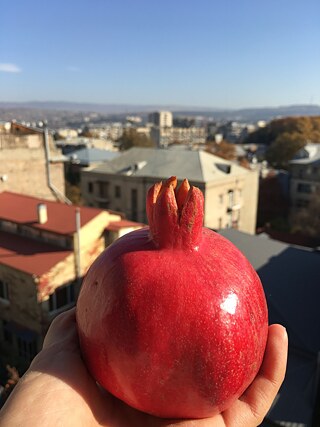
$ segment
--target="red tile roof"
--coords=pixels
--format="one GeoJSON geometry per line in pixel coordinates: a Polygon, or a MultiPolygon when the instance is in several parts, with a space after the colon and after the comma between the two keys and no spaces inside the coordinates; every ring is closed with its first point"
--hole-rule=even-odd
{"type": "Polygon", "coordinates": [[[144,224],[127,220],[120,220],[118,221],[114,221],[110,222],[106,228],[106,230],[111,231],[117,231],[123,228],[141,228],[147,226],[144,224]]]}
{"type": "MultiPolygon", "coordinates": [[[[0,193],[0,219],[10,221],[15,223],[28,225],[35,228],[64,235],[69,235],[76,232],[75,216],[76,206],[48,200],[6,191],[0,193]],[[47,208],[48,221],[43,224],[38,223],[37,216],[37,206],[40,202],[46,204],[47,208]]],[[[86,207],[80,207],[81,221],[81,228],[104,210],[101,209],[86,207]]]]}
{"type": "Polygon", "coordinates": [[[63,260],[73,252],[50,244],[44,243],[3,231],[0,231],[0,264],[8,266],[31,275],[40,276],[47,272],[59,262],[63,260]]]}

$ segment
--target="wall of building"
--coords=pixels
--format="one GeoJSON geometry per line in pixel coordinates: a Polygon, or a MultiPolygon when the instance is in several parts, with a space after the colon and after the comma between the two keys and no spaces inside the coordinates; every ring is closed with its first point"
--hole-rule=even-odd
{"type": "MultiPolygon", "coordinates": [[[[51,200],[56,200],[47,184],[46,168],[44,150],[41,148],[30,148],[21,147],[17,148],[0,148],[0,191],[11,191],[34,196],[51,200]]],[[[50,164],[51,178],[52,182],[63,195],[65,193],[64,174],[63,163],[50,164]]]]}
{"type": "MultiPolygon", "coordinates": [[[[258,175],[256,171],[249,171],[238,175],[233,174],[222,179],[213,181],[209,183],[197,183],[190,182],[191,185],[195,185],[201,189],[205,196],[205,214],[204,223],[206,227],[217,229],[235,225],[235,220],[239,230],[253,234],[255,233],[258,195],[258,175]],[[228,212],[229,204],[229,191],[233,191],[232,212],[228,212]]],[[[93,192],[89,194],[88,190],[89,182],[93,183],[97,180],[108,182],[108,205],[110,209],[116,209],[124,212],[127,218],[138,222],[147,223],[146,213],[145,209],[146,197],[149,187],[160,179],[155,179],[121,175],[102,175],[87,171],[88,172],[82,174],[82,195],[85,201],[93,206],[99,207],[99,198],[95,193],[97,187],[93,186],[93,192]],[[132,211],[132,190],[137,190],[137,204],[135,212],[132,211]],[[114,190],[117,185],[121,188],[121,197],[115,199],[114,190]]]]}

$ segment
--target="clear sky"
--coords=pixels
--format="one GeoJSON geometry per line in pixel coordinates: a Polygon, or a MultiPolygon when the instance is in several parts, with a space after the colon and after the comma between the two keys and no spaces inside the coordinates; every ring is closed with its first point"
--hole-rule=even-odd
{"type": "Polygon", "coordinates": [[[3,0],[0,4],[0,101],[62,101],[128,104],[167,104],[224,108],[258,107],[313,103],[320,104],[320,0],[100,0],[3,0]]]}

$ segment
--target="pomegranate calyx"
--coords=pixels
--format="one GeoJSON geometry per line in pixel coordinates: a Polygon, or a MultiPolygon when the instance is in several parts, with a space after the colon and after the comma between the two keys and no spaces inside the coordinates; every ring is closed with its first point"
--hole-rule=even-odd
{"type": "Polygon", "coordinates": [[[203,194],[198,188],[190,185],[187,179],[183,180],[181,185],[177,188],[177,178],[173,176],[164,183],[160,182],[153,185],[148,191],[146,207],[151,237],[157,247],[162,248],[177,248],[194,249],[199,246],[202,234],[203,216],[203,194]]]}

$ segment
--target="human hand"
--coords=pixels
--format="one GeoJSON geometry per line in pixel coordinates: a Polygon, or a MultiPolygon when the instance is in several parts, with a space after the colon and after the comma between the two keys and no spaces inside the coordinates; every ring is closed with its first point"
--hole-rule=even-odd
{"type": "Polygon", "coordinates": [[[285,329],[279,325],[270,325],[267,345],[263,363],[259,372],[254,381],[239,399],[228,409],[221,414],[210,418],[195,420],[172,420],[157,418],[131,408],[98,386],[87,370],[82,360],[78,340],[75,316],[75,308],[62,314],[55,319],[50,327],[44,342],[43,350],[36,356],[27,372],[21,379],[0,413],[0,427],[8,426],[13,427],[58,427],[78,427],[82,426],[91,427],[101,426],[112,427],[253,427],[259,425],[268,411],[283,381],[286,368],[288,340],[285,329]]]}

